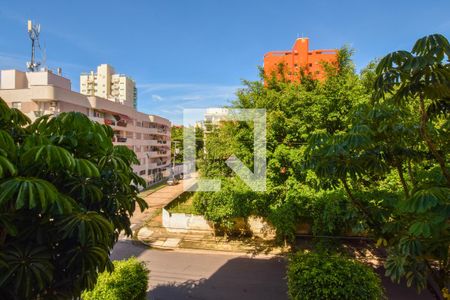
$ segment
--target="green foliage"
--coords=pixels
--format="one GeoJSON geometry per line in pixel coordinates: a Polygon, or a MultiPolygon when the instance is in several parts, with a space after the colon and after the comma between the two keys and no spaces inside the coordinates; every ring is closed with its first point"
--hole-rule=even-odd
{"type": "Polygon", "coordinates": [[[198,214],[198,213],[193,203],[193,199],[194,197],[193,192],[184,192],[179,196],[168,204],[165,208],[171,213],[177,213],[194,214],[198,214]]]}
{"type": "Polygon", "coordinates": [[[83,292],[82,297],[85,300],[142,300],[146,299],[146,294],[148,283],[148,276],[149,272],[143,263],[140,262],[134,257],[127,260],[113,262],[114,266],[114,270],[112,273],[106,272],[101,273],[95,286],[92,290],[83,292]]]}
{"type": "Polygon", "coordinates": [[[353,260],[334,254],[303,253],[299,252],[290,258],[287,273],[288,281],[289,297],[294,300],[300,299],[304,300],[311,299],[331,299],[335,300],[340,299],[384,299],[384,292],[381,285],[381,282],[377,275],[371,268],[353,260]]]}
{"type": "Polygon", "coordinates": [[[196,193],[194,197],[194,206],[196,211],[202,212],[206,219],[210,220],[216,224],[220,228],[227,230],[231,230],[234,225],[234,219],[240,217],[248,217],[251,212],[252,202],[254,201],[255,195],[242,181],[236,178],[224,178],[222,181],[222,186],[220,191],[211,193],[209,192],[196,193]]]}
{"type": "Polygon", "coordinates": [[[387,270],[386,274],[393,280],[398,282],[402,277],[406,278],[408,285],[415,285],[419,291],[427,287],[436,295],[442,294],[449,282],[449,250],[450,245],[448,220],[450,216],[450,172],[448,166],[448,141],[450,137],[447,125],[448,121],[448,110],[450,103],[450,46],[448,41],[443,35],[435,34],[420,38],[413,47],[412,51],[396,51],[385,56],[376,67],[377,77],[375,81],[375,98],[384,98],[387,103],[401,108],[410,107],[415,118],[414,123],[404,118],[399,122],[416,130],[420,134],[408,143],[404,143],[405,139],[394,143],[407,149],[401,155],[397,154],[397,171],[402,175],[403,163],[407,157],[408,174],[412,184],[402,180],[405,193],[404,201],[398,201],[392,220],[384,229],[390,249],[386,266],[387,270]],[[408,190],[408,185],[412,185],[412,191],[408,190]],[[436,284],[440,289],[432,289],[436,284]]]}
{"type": "Polygon", "coordinates": [[[78,297],[84,289],[94,287],[99,272],[112,269],[109,254],[121,231],[131,234],[129,217],[133,214],[136,206],[145,207],[145,202],[138,197],[138,185],[143,185],[142,179],[133,173],[131,165],[137,162],[134,152],[125,147],[112,146],[112,128],[91,121],[81,113],[62,113],[52,118],[46,116],[39,118],[33,123],[19,111],[8,108],[5,102],[0,99],[0,283],[1,299],[33,299],[40,298],[65,299],[78,297]]]}
{"type": "MultiPolygon", "coordinates": [[[[299,222],[310,219],[307,213],[318,212],[326,206],[331,211],[341,211],[337,207],[346,207],[341,203],[332,202],[329,206],[325,200],[317,200],[316,194],[321,187],[318,178],[305,168],[305,153],[310,135],[315,132],[321,131],[327,134],[332,134],[346,129],[351,119],[351,112],[358,104],[368,102],[370,98],[354,71],[350,58],[352,50],[344,47],[340,52],[340,65],[327,65],[328,79],[322,82],[316,81],[306,77],[302,79],[302,85],[281,80],[269,80],[267,86],[260,82],[243,82],[247,86],[238,92],[238,97],[233,104],[233,108],[265,108],[267,113],[267,193],[252,193],[245,185],[241,185],[224,161],[234,153],[248,168],[253,169],[253,129],[251,123],[235,122],[224,122],[206,135],[204,160],[200,167],[201,176],[225,178],[222,182],[224,191],[213,193],[204,193],[199,197],[202,201],[197,201],[198,208],[210,221],[230,224],[232,217],[246,217],[251,213],[266,217],[276,228],[280,240],[287,239],[292,240],[299,222]]],[[[334,226],[348,218],[347,214],[343,211],[336,215],[336,221],[329,225],[324,221],[315,223],[313,227],[314,232],[336,232],[334,226]]]]}
{"type": "Polygon", "coordinates": [[[310,223],[313,235],[337,235],[362,232],[379,241],[378,245],[388,250],[387,275],[397,282],[402,278],[419,289],[439,286],[433,293],[439,295],[449,283],[449,264],[450,170],[448,166],[450,143],[450,83],[449,42],[443,35],[435,34],[417,40],[411,51],[397,51],[369,64],[358,77],[355,73],[351,58],[352,51],[344,47],[339,54],[338,64],[325,64],[327,80],[317,82],[306,76],[301,77],[301,83],[289,82],[280,74],[255,82],[244,82],[245,87],[237,93],[237,98],[233,103],[233,108],[265,108],[267,112],[267,192],[259,194],[245,191],[245,186],[233,185],[234,175],[224,162],[232,153],[253,169],[252,124],[225,123],[206,136],[204,161],[201,167],[201,176],[225,178],[225,192],[201,194],[198,209],[214,222],[225,223],[234,218],[254,214],[264,217],[274,225],[280,240],[293,240],[299,224],[310,223]]]}
{"type": "MultiPolygon", "coordinates": [[[[171,147],[171,153],[174,154],[175,152],[175,146],[177,150],[178,148],[178,153],[175,157],[175,163],[184,163],[184,132],[185,128],[182,126],[171,126],[171,138],[172,142],[171,147]]],[[[203,153],[203,130],[200,128],[195,128],[195,153],[196,157],[201,158],[203,153]]]]}

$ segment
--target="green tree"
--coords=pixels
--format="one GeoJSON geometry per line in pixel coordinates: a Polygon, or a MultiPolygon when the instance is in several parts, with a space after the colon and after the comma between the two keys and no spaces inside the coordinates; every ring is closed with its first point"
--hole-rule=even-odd
{"type": "Polygon", "coordinates": [[[171,140],[172,142],[171,147],[171,151],[172,155],[175,155],[175,162],[178,163],[182,163],[183,161],[183,127],[181,126],[172,126],[171,129],[171,140]],[[176,147],[178,149],[178,153],[174,152],[176,147]]]}
{"type": "Polygon", "coordinates": [[[427,286],[437,299],[441,298],[443,289],[449,286],[449,253],[450,241],[449,236],[450,198],[450,174],[447,164],[449,158],[448,145],[450,139],[448,113],[450,106],[450,46],[448,40],[442,35],[434,34],[419,39],[413,47],[412,51],[396,51],[385,56],[376,68],[377,76],[375,83],[376,98],[385,98],[398,107],[411,106],[417,113],[419,135],[426,148],[427,157],[422,157],[416,176],[411,172],[413,187],[411,193],[406,192],[405,200],[397,205],[398,214],[394,221],[385,230],[390,236],[390,251],[387,263],[387,273],[394,281],[406,276],[408,284],[414,283],[420,290],[427,286]],[[433,289],[436,284],[440,290],[433,289]]]}
{"type": "Polygon", "coordinates": [[[137,203],[143,210],[147,205],[138,196],[138,185],[144,185],[143,180],[132,171],[131,165],[138,163],[134,152],[123,146],[112,146],[113,131],[110,127],[90,121],[85,115],[78,113],[62,113],[55,117],[42,116],[33,123],[18,110],[10,109],[0,98],[0,293],[3,299],[68,299],[80,296],[81,292],[94,286],[99,272],[112,269],[109,254],[120,233],[131,234],[129,217],[133,214],[137,203]]]}
{"type": "Polygon", "coordinates": [[[372,81],[375,88],[371,93],[375,99],[357,108],[348,129],[332,134],[318,132],[310,137],[308,152],[308,164],[323,184],[329,183],[335,190],[343,187],[354,206],[365,216],[372,236],[377,237],[380,245],[387,245],[388,254],[386,274],[396,282],[405,277],[408,285],[415,285],[419,291],[426,287],[440,300],[442,296],[442,291],[448,284],[449,271],[448,254],[449,245],[450,187],[446,174],[447,170],[449,131],[447,114],[450,77],[448,71],[449,65],[443,62],[448,46],[447,40],[438,34],[419,39],[413,49],[416,56],[404,51],[391,53],[382,59],[373,73],[373,67],[364,71],[365,87],[372,81]]]}
{"type": "Polygon", "coordinates": [[[446,179],[448,185],[450,186],[450,172],[446,166],[446,162],[445,149],[439,149],[429,131],[429,126],[433,126],[432,122],[435,116],[447,112],[450,107],[450,45],[447,39],[443,36],[439,34],[434,34],[420,39],[416,42],[411,52],[405,51],[399,51],[393,52],[387,55],[381,60],[376,69],[378,77],[375,80],[376,96],[380,98],[388,95],[397,103],[401,105],[407,102],[416,102],[418,111],[420,115],[420,133],[430,152],[438,163],[446,179]]]}
{"type": "MultiPolygon", "coordinates": [[[[172,156],[175,152],[175,146],[178,150],[178,154],[176,154],[175,161],[177,163],[184,163],[184,131],[186,129],[182,126],[177,126],[173,125],[171,129],[171,142],[172,140],[171,150],[172,156]]],[[[204,145],[203,138],[203,129],[198,127],[195,130],[195,154],[197,158],[201,159],[203,156],[203,143],[204,145]]]]}
{"type": "MultiPolygon", "coordinates": [[[[303,75],[301,84],[280,80],[277,76],[261,81],[252,82],[244,81],[245,87],[237,92],[237,98],[233,103],[232,108],[265,108],[267,113],[267,192],[255,195],[247,194],[250,209],[233,211],[229,216],[238,216],[238,211],[260,215],[267,218],[276,227],[280,240],[292,240],[298,223],[309,220],[308,211],[299,208],[305,204],[305,199],[309,199],[310,212],[317,211],[314,205],[321,206],[327,202],[314,195],[323,187],[317,177],[305,167],[305,153],[310,135],[315,132],[323,131],[329,134],[345,130],[351,121],[351,112],[358,104],[369,102],[370,97],[355,71],[350,58],[352,51],[345,47],[339,53],[339,65],[324,65],[328,75],[327,80],[320,82],[303,75]],[[292,190],[299,191],[296,195],[292,190]]],[[[206,152],[204,162],[200,169],[201,175],[208,177],[234,177],[233,173],[224,162],[231,154],[235,154],[248,168],[253,169],[253,132],[251,123],[239,122],[224,122],[207,135],[205,142],[206,152]]],[[[229,197],[221,200],[225,203],[233,202],[232,197],[243,199],[240,185],[235,185],[226,193],[206,193],[202,198],[202,206],[205,212],[217,202],[217,197],[229,197]]],[[[332,197],[328,209],[332,212],[338,205],[346,205],[337,197],[332,197]]],[[[327,232],[325,223],[317,222],[314,230],[318,232],[327,232]]],[[[340,217],[347,219],[349,215],[342,213],[340,217]]],[[[350,218],[357,224],[356,218],[350,218]]],[[[216,211],[212,207],[211,212],[216,211]]]]}

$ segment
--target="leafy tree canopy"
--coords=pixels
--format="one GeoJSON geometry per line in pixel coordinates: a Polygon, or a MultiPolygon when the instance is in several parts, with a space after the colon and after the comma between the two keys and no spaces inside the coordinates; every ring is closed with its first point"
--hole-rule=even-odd
{"type": "Polygon", "coordinates": [[[62,113],[55,117],[43,116],[32,122],[18,110],[10,109],[0,98],[0,293],[3,299],[67,299],[80,296],[81,292],[94,286],[99,272],[112,269],[109,254],[121,231],[131,235],[130,218],[138,204],[142,210],[147,204],[138,197],[138,186],[145,184],[141,178],[132,172],[131,164],[139,163],[134,152],[123,146],[112,146],[113,131],[110,127],[90,121],[85,115],[78,113],[62,113]]]}

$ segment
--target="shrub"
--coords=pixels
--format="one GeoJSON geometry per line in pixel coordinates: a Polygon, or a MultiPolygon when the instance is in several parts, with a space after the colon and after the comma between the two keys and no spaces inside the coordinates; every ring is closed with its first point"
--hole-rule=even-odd
{"type": "Polygon", "coordinates": [[[145,299],[148,282],[148,274],[149,272],[143,263],[139,262],[136,258],[133,257],[127,260],[114,261],[114,270],[112,273],[104,272],[99,275],[97,283],[92,291],[85,291],[82,295],[82,300],[138,300],[145,299]]]}
{"type": "Polygon", "coordinates": [[[289,262],[287,274],[288,280],[289,295],[291,299],[303,299],[301,300],[314,299],[384,299],[384,294],[379,277],[368,267],[356,261],[337,255],[331,255],[312,253],[305,253],[299,252],[292,256],[289,262]]]}

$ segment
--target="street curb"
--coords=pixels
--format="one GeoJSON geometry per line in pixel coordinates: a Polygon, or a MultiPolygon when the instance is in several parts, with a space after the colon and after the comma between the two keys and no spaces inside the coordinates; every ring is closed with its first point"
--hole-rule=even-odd
{"type": "Polygon", "coordinates": [[[222,255],[243,256],[247,256],[251,258],[266,259],[270,259],[275,257],[284,258],[287,254],[287,252],[283,254],[284,253],[274,254],[255,254],[247,252],[230,251],[222,250],[208,249],[190,248],[168,247],[158,246],[154,246],[147,242],[140,240],[134,240],[134,241],[142,244],[152,249],[165,251],[169,251],[185,253],[202,254],[213,254],[222,255]]]}
{"type": "Polygon", "coordinates": [[[288,249],[279,253],[254,253],[247,251],[233,251],[213,249],[192,248],[170,247],[160,246],[156,245],[152,245],[152,243],[148,242],[138,239],[133,239],[133,241],[140,243],[149,247],[153,249],[169,251],[189,253],[208,254],[236,255],[243,255],[255,258],[266,258],[281,257],[285,257],[289,253],[290,253],[288,249]]]}

